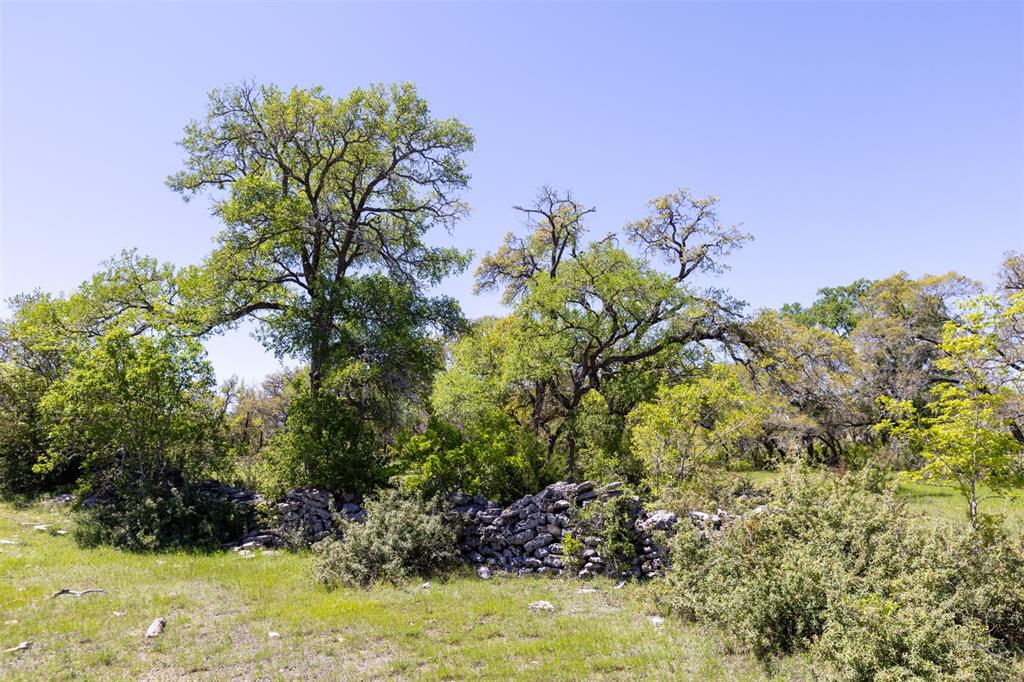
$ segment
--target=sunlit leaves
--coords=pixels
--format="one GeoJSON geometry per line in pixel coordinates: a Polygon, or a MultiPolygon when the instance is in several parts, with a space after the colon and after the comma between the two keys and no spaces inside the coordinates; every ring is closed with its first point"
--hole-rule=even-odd
{"type": "Polygon", "coordinates": [[[724,463],[732,455],[737,455],[744,441],[751,440],[761,433],[770,410],[768,401],[742,385],[734,368],[720,366],[691,381],[671,386],[661,386],[654,400],[639,405],[630,415],[631,443],[634,453],[644,461],[648,480],[654,490],[658,490],[670,483],[683,481],[701,467],[724,463]]]}

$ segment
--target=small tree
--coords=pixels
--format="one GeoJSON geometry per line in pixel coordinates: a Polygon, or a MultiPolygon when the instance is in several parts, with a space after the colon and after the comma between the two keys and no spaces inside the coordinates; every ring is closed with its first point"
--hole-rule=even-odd
{"type": "Polygon", "coordinates": [[[703,344],[727,340],[743,306],[720,290],[695,286],[696,274],[716,274],[728,269],[724,259],[752,237],[735,226],[727,226],[718,221],[716,197],[696,198],[685,189],[651,200],[647,217],[626,224],[620,232],[587,244],[585,218],[595,210],[578,203],[570,194],[543,188],[532,206],[516,208],[526,219],[528,233],[507,235],[500,249],[484,257],[476,274],[478,291],[502,290],[504,302],[515,306],[512,314],[479,332],[485,346],[492,353],[484,364],[456,347],[450,369],[438,382],[471,385],[467,393],[501,400],[497,406],[530,431],[546,447],[545,469],[575,480],[581,475],[580,455],[593,447],[580,432],[596,392],[607,404],[607,413],[622,417],[653,391],[660,372],[691,366],[708,352],[703,344]],[[621,248],[620,239],[636,244],[641,254],[621,248]],[[651,260],[663,260],[663,268],[656,267],[651,260]],[[497,340],[485,339],[489,334],[501,334],[497,340]]]}
{"type": "Polygon", "coordinates": [[[114,328],[96,339],[93,345],[77,354],[67,372],[49,387],[39,404],[48,447],[35,469],[44,474],[76,464],[81,470],[80,487],[89,494],[89,504],[82,505],[74,537],[84,545],[109,544],[133,550],[151,550],[172,547],[214,547],[243,531],[247,518],[223,497],[207,491],[200,480],[220,472],[222,449],[219,441],[221,416],[213,389],[213,371],[197,341],[114,328]]]}
{"type": "Polygon", "coordinates": [[[97,340],[95,347],[81,353],[68,373],[52,385],[39,404],[48,429],[49,450],[36,467],[43,472],[62,465],[69,459],[80,459],[88,476],[105,474],[114,466],[133,472],[141,480],[152,480],[170,468],[206,473],[211,465],[210,455],[215,452],[218,413],[215,408],[213,372],[198,342],[171,337],[134,336],[124,329],[115,329],[97,340]]]}
{"type": "Polygon", "coordinates": [[[953,380],[930,389],[931,401],[920,411],[910,401],[883,397],[879,401],[890,416],[880,424],[895,437],[904,439],[921,452],[923,466],[909,474],[912,479],[955,488],[967,499],[971,526],[977,528],[979,521],[979,505],[987,499],[1003,497],[1012,487],[1021,483],[1020,446],[1012,431],[1013,422],[1007,415],[1006,405],[1015,397],[1009,388],[993,386],[990,375],[991,357],[996,350],[986,337],[951,321],[945,325],[941,346],[945,355],[935,363],[939,370],[949,373],[953,380]],[[989,492],[984,492],[979,485],[983,480],[989,492]]]}
{"type": "Polygon", "coordinates": [[[708,375],[690,382],[660,389],[655,400],[638,406],[630,415],[633,448],[646,465],[648,479],[653,489],[657,489],[674,480],[683,481],[699,468],[715,460],[725,460],[738,449],[741,441],[757,437],[768,414],[768,405],[764,400],[744,387],[735,373],[724,367],[717,367],[708,375]]]}

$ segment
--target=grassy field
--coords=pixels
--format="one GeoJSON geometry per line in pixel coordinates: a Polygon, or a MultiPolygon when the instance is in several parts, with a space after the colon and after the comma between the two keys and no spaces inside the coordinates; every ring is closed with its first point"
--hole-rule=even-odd
{"type": "Polygon", "coordinates": [[[486,582],[469,573],[444,582],[328,592],[314,585],[307,575],[309,555],[278,553],[243,558],[233,553],[135,555],[108,549],[81,550],[71,538],[34,530],[30,523],[69,524],[63,512],[0,506],[0,538],[18,543],[0,545],[0,649],[31,641],[29,650],[0,653],[0,679],[168,679],[621,679],[626,678],[719,680],[814,679],[814,672],[806,660],[791,657],[767,669],[749,657],[727,651],[718,634],[669,620],[656,625],[639,586],[613,590],[611,582],[595,581],[596,593],[579,593],[582,583],[568,580],[496,578],[486,582]],[[165,633],[148,641],[143,634],[156,616],[167,619],[165,633]],[[47,598],[60,588],[101,588],[103,593],[47,598]],[[557,607],[554,613],[530,611],[529,602],[546,599],[557,607]]]}
{"type": "MultiPolygon", "coordinates": [[[[787,658],[766,666],[728,648],[719,633],[670,620],[655,623],[643,587],[629,585],[617,591],[605,580],[586,584],[597,591],[580,593],[580,581],[498,577],[486,582],[469,573],[432,583],[327,592],[308,579],[309,555],[281,552],[242,557],[233,553],[136,555],[109,549],[80,550],[69,536],[35,530],[32,524],[50,524],[50,531],[70,526],[66,511],[38,506],[22,509],[0,504],[0,541],[0,567],[0,650],[30,641],[28,650],[0,653],[0,678],[7,679],[443,679],[560,679],[809,680],[828,675],[804,657],[787,658]],[[166,631],[156,639],[145,639],[145,631],[156,616],[166,618],[166,631]],[[101,588],[103,593],[48,598],[60,588],[101,588]],[[555,613],[530,611],[528,603],[544,599],[556,605],[555,613]]],[[[910,505],[927,518],[962,518],[962,500],[945,489],[914,485],[901,488],[910,505]]],[[[1012,526],[1022,527],[1024,505],[1017,501],[1002,508],[1012,526]]]]}
{"type": "MultiPolygon", "coordinates": [[[[941,520],[965,523],[967,519],[967,503],[959,492],[951,488],[919,483],[899,482],[898,493],[906,501],[909,511],[918,514],[925,520],[941,520]]],[[[1017,490],[1013,494],[984,501],[980,508],[983,513],[1001,515],[1007,528],[1014,532],[1024,532],[1024,490],[1017,490]]],[[[779,474],[771,471],[752,471],[741,474],[759,485],[766,483],[779,474]]],[[[983,493],[987,494],[987,490],[982,486],[983,493]]]]}

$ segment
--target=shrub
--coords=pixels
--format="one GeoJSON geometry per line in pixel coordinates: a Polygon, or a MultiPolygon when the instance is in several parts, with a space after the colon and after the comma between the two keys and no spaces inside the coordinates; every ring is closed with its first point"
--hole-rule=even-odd
{"type": "Polygon", "coordinates": [[[652,489],[657,491],[668,485],[685,480],[701,469],[716,464],[725,464],[742,450],[741,446],[761,433],[769,413],[769,402],[745,387],[732,367],[721,365],[712,368],[710,372],[689,382],[659,388],[655,400],[638,405],[629,415],[632,447],[645,464],[647,481],[652,489]]]}
{"type": "Polygon", "coordinates": [[[34,466],[35,471],[44,475],[81,466],[80,488],[91,504],[83,505],[77,538],[85,544],[105,543],[135,550],[153,550],[168,547],[212,547],[233,534],[232,510],[223,502],[204,494],[194,481],[216,473],[222,462],[218,431],[220,416],[215,404],[213,371],[198,341],[157,333],[138,334],[117,327],[96,338],[93,346],[78,353],[67,372],[51,384],[38,404],[46,428],[47,451],[34,466]]]}
{"type": "Polygon", "coordinates": [[[897,584],[913,596],[915,588],[924,589],[933,602],[942,604],[955,614],[958,621],[980,623],[987,633],[1009,651],[1024,653],[1024,583],[1020,580],[1024,572],[1024,548],[1021,537],[1014,543],[1003,530],[996,528],[975,532],[962,528],[944,527],[920,534],[912,551],[913,557],[897,584]]]}
{"type": "Polygon", "coordinates": [[[225,498],[184,477],[180,471],[168,470],[158,477],[140,479],[136,473],[122,467],[117,467],[95,482],[90,494],[78,505],[74,537],[83,546],[106,544],[134,551],[151,551],[174,548],[203,549],[217,549],[222,543],[244,534],[251,520],[249,515],[225,498]]]}
{"type": "Polygon", "coordinates": [[[0,320],[0,494],[7,498],[30,497],[41,493],[67,489],[73,486],[78,474],[78,466],[74,461],[42,473],[33,469],[47,448],[47,433],[40,414],[40,400],[56,379],[63,375],[81,340],[68,334],[62,310],[65,301],[40,292],[31,294],[16,296],[6,301],[13,312],[9,318],[0,320]]]}
{"type": "Polygon", "coordinates": [[[575,536],[572,532],[567,530],[564,534],[562,540],[564,561],[567,569],[570,573],[574,573],[578,571],[581,565],[581,553],[586,547],[581,539],[575,536]]]}
{"type": "Polygon", "coordinates": [[[605,500],[595,499],[587,504],[579,513],[578,520],[580,528],[584,535],[593,535],[601,538],[601,557],[607,562],[605,570],[611,575],[618,574],[628,570],[638,555],[634,525],[639,507],[636,498],[630,495],[622,495],[605,500]]]}
{"type": "Polygon", "coordinates": [[[362,418],[344,397],[326,393],[314,397],[300,378],[290,404],[285,427],[276,433],[261,454],[261,489],[272,494],[279,494],[292,487],[306,486],[351,492],[361,494],[372,490],[386,481],[391,472],[385,457],[386,449],[370,421],[362,418]]]}
{"type": "Polygon", "coordinates": [[[655,593],[663,608],[690,620],[717,623],[760,658],[810,648],[837,667],[847,679],[1001,679],[1007,651],[1020,651],[1024,620],[1024,590],[1017,579],[1024,567],[1024,554],[1000,532],[938,529],[913,523],[901,502],[891,494],[869,493],[858,478],[791,470],[773,485],[767,500],[768,512],[748,515],[718,534],[678,533],[672,543],[672,571],[655,593]]]}
{"type": "Polygon", "coordinates": [[[672,544],[672,568],[667,579],[658,589],[658,597],[664,608],[686,619],[720,624],[743,645],[762,657],[791,652],[804,646],[821,633],[827,600],[825,585],[830,579],[827,565],[806,545],[768,548],[765,536],[754,529],[751,534],[732,533],[719,544],[711,544],[695,533],[678,533],[672,544]]]}
{"type": "Polygon", "coordinates": [[[824,657],[832,661],[845,679],[858,681],[923,679],[980,680],[997,678],[1002,662],[992,651],[990,639],[984,627],[978,622],[959,623],[953,611],[931,604],[926,597],[923,603],[908,602],[903,599],[887,599],[875,593],[862,598],[841,600],[830,612],[828,623],[815,649],[824,657]]]}
{"type": "Polygon", "coordinates": [[[490,499],[510,501],[536,490],[539,485],[531,472],[531,460],[536,458],[537,441],[506,416],[499,413],[489,412],[484,414],[469,428],[460,430],[438,417],[432,417],[424,432],[408,436],[399,447],[399,459],[404,470],[403,486],[431,495],[443,495],[457,490],[471,494],[481,494],[490,499]]]}
{"type": "Polygon", "coordinates": [[[87,484],[94,477],[101,483],[111,467],[127,467],[142,479],[156,481],[166,467],[200,475],[215,471],[222,453],[217,446],[219,414],[215,406],[213,369],[198,341],[168,335],[132,335],[128,330],[115,329],[96,340],[96,346],[80,354],[69,371],[49,388],[39,405],[48,426],[48,452],[34,468],[42,474],[81,460],[87,484]]]}
{"type": "Polygon", "coordinates": [[[75,462],[67,462],[46,472],[33,470],[40,456],[46,449],[46,433],[39,414],[39,402],[50,384],[45,378],[14,363],[0,360],[0,494],[8,498],[29,496],[73,487],[80,469],[75,462]]]}
{"type": "Polygon", "coordinates": [[[313,576],[315,580],[329,588],[345,585],[367,585],[380,581],[398,582],[413,576],[430,576],[453,565],[457,556],[457,528],[435,499],[427,499],[418,494],[397,490],[387,490],[365,502],[366,518],[364,523],[341,520],[342,539],[328,538],[314,545],[313,576]]]}

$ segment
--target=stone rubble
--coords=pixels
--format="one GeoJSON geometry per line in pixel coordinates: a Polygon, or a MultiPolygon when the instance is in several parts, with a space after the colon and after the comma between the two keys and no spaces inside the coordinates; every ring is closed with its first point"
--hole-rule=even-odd
{"type": "MultiPolygon", "coordinates": [[[[621,483],[612,483],[598,488],[592,480],[579,483],[557,482],[532,495],[525,496],[505,508],[480,496],[452,495],[454,510],[463,516],[464,523],[459,539],[459,550],[466,562],[518,574],[560,574],[574,567],[579,578],[586,578],[609,572],[612,558],[601,554],[602,537],[599,517],[584,525],[577,513],[595,500],[605,501],[625,494],[621,483]],[[568,535],[581,542],[581,548],[575,556],[566,556],[564,541],[568,535]]],[[[632,497],[626,504],[635,536],[632,540],[637,555],[628,573],[637,577],[652,577],[663,572],[667,565],[665,549],[654,539],[653,531],[670,531],[677,521],[675,515],[665,511],[645,513],[638,498],[632,497]]]]}
{"type": "Polygon", "coordinates": [[[755,516],[767,512],[768,508],[764,505],[760,505],[742,514],[732,514],[720,508],[713,514],[700,511],[690,511],[688,515],[691,523],[703,536],[719,532],[727,526],[734,524],[744,516],[755,516]]]}
{"type": "Polygon", "coordinates": [[[235,542],[227,543],[225,547],[237,551],[261,548],[278,548],[286,546],[291,541],[310,545],[336,532],[338,528],[336,515],[348,520],[362,522],[365,518],[365,511],[354,501],[354,497],[347,494],[335,495],[325,490],[313,488],[297,488],[287,492],[282,500],[274,505],[275,521],[269,528],[257,528],[235,542]]]}
{"type": "MultiPolygon", "coordinates": [[[[595,501],[603,502],[625,495],[621,482],[600,486],[591,481],[576,483],[559,481],[532,495],[527,495],[505,507],[482,496],[457,493],[450,496],[451,509],[461,517],[462,527],[458,540],[458,549],[465,562],[476,566],[480,579],[490,579],[496,570],[518,575],[535,574],[562,575],[567,569],[584,579],[599,575],[611,575],[616,562],[606,552],[602,514],[580,515],[580,511],[595,501]],[[580,547],[573,556],[567,556],[565,541],[571,534],[574,546],[580,547]]],[[[271,507],[273,520],[268,527],[258,528],[225,547],[250,557],[255,549],[267,552],[295,543],[312,544],[338,531],[338,518],[362,522],[367,515],[352,496],[313,488],[299,488],[288,491],[282,500],[271,507]]],[[[664,574],[668,566],[668,554],[664,539],[678,530],[679,518],[668,510],[645,511],[639,498],[632,496],[619,502],[627,516],[629,540],[635,553],[625,571],[620,564],[616,579],[651,578],[664,574]]],[[[716,533],[739,518],[720,509],[714,514],[692,510],[685,518],[701,534],[716,533]]],[[[238,504],[254,508],[265,500],[259,494],[223,485],[219,491],[238,504]]],[[[749,513],[761,513],[763,507],[749,513]]]]}
{"type": "Polygon", "coordinates": [[[264,501],[264,497],[258,493],[243,488],[231,486],[215,481],[206,481],[199,485],[202,491],[209,494],[219,496],[238,506],[248,508],[254,508],[264,501]]]}

